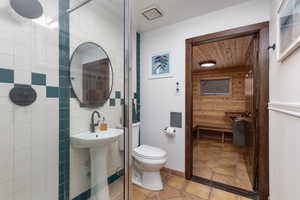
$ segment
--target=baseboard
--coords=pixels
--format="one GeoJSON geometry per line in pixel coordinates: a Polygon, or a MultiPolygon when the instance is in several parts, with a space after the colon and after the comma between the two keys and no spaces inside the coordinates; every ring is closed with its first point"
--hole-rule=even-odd
{"type": "Polygon", "coordinates": [[[161,171],[172,175],[181,177],[185,177],[185,176],[184,172],[179,171],[168,168],[165,168],[165,167],[161,169],[161,171]]]}

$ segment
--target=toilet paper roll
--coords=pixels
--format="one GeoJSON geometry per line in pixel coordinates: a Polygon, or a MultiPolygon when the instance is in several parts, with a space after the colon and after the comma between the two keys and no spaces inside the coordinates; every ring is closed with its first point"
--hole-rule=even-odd
{"type": "Polygon", "coordinates": [[[173,127],[168,127],[165,129],[165,133],[167,136],[174,137],[176,133],[176,129],[173,127]]]}

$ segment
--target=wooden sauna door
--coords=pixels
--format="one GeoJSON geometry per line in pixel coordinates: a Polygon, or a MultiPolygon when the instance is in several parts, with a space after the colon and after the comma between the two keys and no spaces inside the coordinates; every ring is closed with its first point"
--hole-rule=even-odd
{"type": "Polygon", "coordinates": [[[255,129],[256,137],[252,140],[257,143],[252,150],[252,154],[248,150],[246,155],[249,159],[249,164],[247,168],[255,185],[254,192],[246,191],[239,188],[230,187],[222,185],[226,190],[228,189],[237,194],[243,193],[246,197],[257,198],[257,193],[260,200],[268,200],[269,194],[269,142],[269,129],[268,125],[269,117],[268,113],[269,91],[269,52],[268,48],[269,44],[269,22],[262,22],[264,23],[255,24],[237,28],[191,38],[186,40],[186,90],[185,122],[186,128],[185,143],[185,177],[190,180],[216,187],[221,187],[221,185],[207,179],[197,179],[197,177],[193,176],[193,165],[194,161],[193,154],[193,144],[194,140],[193,133],[193,90],[192,75],[194,63],[193,60],[193,46],[226,39],[253,34],[257,34],[257,56],[256,65],[254,65],[252,82],[253,88],[252,94],[249,95],[250,99],[253,100],[252,108],[254,111],[254,117],[251,124],[255,129]],[[254,159],[250,159],[251,155],[255,155],[254,159]]]}
{"type": "Polygon", "coordinates": [[[257,179],[258,161],[258,138],[257,133],[256,122],[257,118],[256,117],[257,113],[256,112],[258,98],[257,100],[257,93],[255,83],[256,71],[257,67],[258,51],[258,40],[254,39],[251,45],[252,52],[249,52],[248,63],[252,69],[246,74],[245,81],[245,87],[246,107],[246,111],[248,122],[248,127],[245,139],[246,139],[246,145],[245,158],[247,170],[248,174],[254,190],[255,190],[257,186],[257,182],[256,177],[257,179]]]}
{"type": "Polygon", "coordinates": [[[245,139],[246,139],[246,145],[245,158],[247,170],[249,177],[253,187],[255,186],[255,177],[257,164],[256,153],[256,138],[255,117],[255,112],[254,89],[253,85],[254,81],[253,76],[253,71],[251,71],[246,75],[245,82],[246,102],[246,106],[248,117],[248,127],[245,139]]]}

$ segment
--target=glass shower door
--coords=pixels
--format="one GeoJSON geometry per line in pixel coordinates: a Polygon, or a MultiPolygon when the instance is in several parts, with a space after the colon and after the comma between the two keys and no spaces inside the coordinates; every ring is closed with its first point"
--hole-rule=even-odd
{"type": "Polygon", "coordinates": [[[122,200],[125,196],[124,188],[125,184],[124,176],[125,172],[125,128],[124,130],[125,102],[126,95],[125,88],[125,53],[124,42],[125,38],[124,33],[124,0],[70,0],[70,2],[62,5],[64,12],[68,15],[61,14],[60,26],[61,37],[60,51],[68,52],[69,56],[61,57],[65,63],[69,65],[69,71],[71,94],[69,104],[69,128],[70,139],[69,154],[70,158],[69,169],[69,199],[114,200],[122,200]],[[68,64],[65,59],[70,59],[68,64]]]}

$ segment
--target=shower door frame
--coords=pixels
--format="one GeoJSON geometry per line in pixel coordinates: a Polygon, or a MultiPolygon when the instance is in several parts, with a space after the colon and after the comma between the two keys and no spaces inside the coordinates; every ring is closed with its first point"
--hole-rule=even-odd
{"type": "Polygon", "coordinates": [[[132,143],[132,112],[133,108],[132,101],[132,90],[133,92],[132,85],[132,81],[133,73],[132,75],[133,53],[133,40],[132,35],[134,34],[133,23],[134,14],[133,9],[133,0],[124,0],[124,45],[125,49],[124,54],[124,65],[125,71],[124,69],[125,82],[124,86],[125,96],[124,117],[125,143],[124,167],[125,171],[124,178],[124,200],[132,200],[132,183],[131,179],[132,175],[132,147],[131,149],[132,143]]]}
{"type": "Polygon", "coordinates": [[[259,199],[263,200],[267,200],[269,195],[269,138],[269,129],[268,125],[269,119],[267,106],[269,101],[269,52],[268,48],[269,44],[269,22],[263,22],[261,23],[255,24],[214,33],[192,38],[186,40],[186,65],[185,69],[186,75],[186,106],[185,104],[186,113],[185,126],[186,124],[185,145],[185,175],[186,179],[201,182],[205,184],[213,185],[216,187],[233,192],[251,196],[259,196],[259,199]],[[202,178],[196,178],[192,176],[193,164],[193,140],[192,135],[193,123],[193,104],[192,81],[192,49],[193,45],[199,45],[211,42],[234,38],[252,34],[257,34],[259,38],[259,54],[257,71],[258,77],[255,81],[257,85],[261,86],[257,89],[258,95],[258,115],[256,116],[258,119],[258,129],[259,143],[257,147],[259,152],[258,159],[258,187],[255,193],[237,189],[232,187],[231,188],[227,187],[223,184],[217,184],[202,178]]]}

